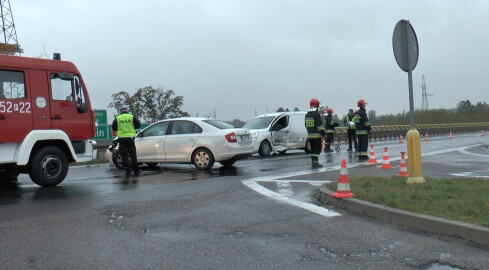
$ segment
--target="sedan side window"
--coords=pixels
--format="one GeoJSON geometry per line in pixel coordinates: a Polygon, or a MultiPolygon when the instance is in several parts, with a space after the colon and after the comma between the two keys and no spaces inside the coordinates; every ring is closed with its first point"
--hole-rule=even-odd
{"type": "Polygon", "coordinates": [[[164,122],[161,122],[153,125],[145,130],[143,134],[143,137],[158,136],[162,136],[166,135],[167,130],[170,122],[168,121],[164,122]]]}
{"type": "Polygon", "coordinates": [[[202,132],[202,128],[190,121],[174,121],[172,127],[170,134],[175,134],[173,135],[182,134],[200,133],[202,132]]]}

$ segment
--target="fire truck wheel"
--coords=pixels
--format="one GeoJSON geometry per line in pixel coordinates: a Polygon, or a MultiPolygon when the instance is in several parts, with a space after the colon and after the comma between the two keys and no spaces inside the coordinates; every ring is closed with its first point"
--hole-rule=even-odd
{"type": "Polygon", "coordinates": [[[55,186],[62,182],[65,178],[68,172],[69,165],[67,158],[65,154],[62,150],[54,146],[50,146],[39,149],[34,155],[31,161],[29,175],[33,182],[39,185],[44,187],[51,186],[55,186]]]}

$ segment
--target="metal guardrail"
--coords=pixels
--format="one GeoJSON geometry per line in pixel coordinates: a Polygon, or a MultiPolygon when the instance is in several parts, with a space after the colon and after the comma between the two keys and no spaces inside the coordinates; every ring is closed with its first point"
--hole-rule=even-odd
{"type": "MultiPolygon", "coordinates": [[[[430,136],[448,135],[451,131],[454,134],[481,132],[484,130],[489,130],[489,122],[479,122],[477,123],[464,123],[442,124],[419,124],[415,126],[421,136],[425,136],[427,134],[430,136]]],[[[404,138],[410,129],[410,125],[390,125],[388,126],[372,126],[372,133],[369,137],[370,140],[395,139],[399,139],[402,134],[404,138]]],[[[335,127],[335,137],[341,140],[347,141],[347,127],[335,127]]]]}
{"type": "MultiPolygon", "coordinates": [[[[483,130],[489,130],[489,122],[480,122],[476,123],[464,123],[442,124],[419,124],[415,126],[422,137],[427,133],[431,136],[447,135],[451,132],[454,134],[480,132],[483,130]]],[[[370,140],[393,139],[399,139],[401,133],[405,139],[405,137],[410,128],[410,125],[391,125],[387,126],[372,126],[372,133],[369,138],[370,140]]],[[[347,141],[347,127],[335,127],[335,138],[342,140],[347,141]]],[[[103,140],[97,140],[97,149],[104,152],[107,147],[112,143],[112,139],[105,139],[103,140]]]]}

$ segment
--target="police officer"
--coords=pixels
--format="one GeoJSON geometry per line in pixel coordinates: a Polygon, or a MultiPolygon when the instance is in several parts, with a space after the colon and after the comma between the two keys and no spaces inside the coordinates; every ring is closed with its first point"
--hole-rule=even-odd
{"type": "Polygon", "coordinates": [[[356,129],[355,125],[353,121],[354,113],[353,109],[349,109],[349,111],[345,118],[344,123],[344,124],[347,128],[347,132],[349,147],[346,151],[352,151],[352,141],[354,146],[355,151],[358,151],[357,140],[356,133],[356,129]]]}
{"type": "Polygon", "coordinates": [[[306,113],[305,118],[305,126],[308,133],[308,139],[310,143],[311,147],[311,152],[310,154],[312,162],[312,168],[319,168],[323,166],[318,162],[319,155],[322,149],[322,143],[321,141],[322,137],[327,136],[323,126],[320,114],[318,110],[320,102],[314,98],[310,100],[310,110],[306,113]]]}
{"type": "Polygon", "coordinates": [[[333,110],[332,108],[328,108],[327,110],[327,114],[324,121],[324,124],[326,132],[325,148],[325,152],[333,152],[333,150],[331,150],[331,144],[333,143],[334,137],[335,128],[339,125],[338,123],[334,122],[332,116],[333,110]]]}
{"type": "Polygon", "coordinates": [[[369,158],[367,153],[368,149],[368,138],[371,128],[366,111],[365,107],[367,103],[363,99],[359,99],[357,103],[358,109],[354,115],[353,121],[356,127],[356,133],[358,137],[358,149],[359,147],[358,155],[358,159],[365,160],[369,158]]]}
{"type": "Polygon", "coordinates": [[[123,167],[125,168],[127,177],[131,176],[131,169],[134,173],[134,176],[140,176],[139,167],[137,161],[136,148],[134,140],[136,133],[136,129],[139,129],[141,124],[139,120],[132,115],[128,113],[128,107],[124,106],[120,109],[120,114],[115,118],[112,124],[112,130],[117,132],[117,134],[119,145],[119,149],[122,160],[123,167]],[[132,162],[129,162],[128,158],[130,156],[132,162]]]}

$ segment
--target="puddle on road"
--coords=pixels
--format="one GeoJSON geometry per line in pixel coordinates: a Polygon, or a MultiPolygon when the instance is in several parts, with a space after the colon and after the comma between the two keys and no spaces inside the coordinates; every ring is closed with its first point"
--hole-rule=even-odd
{"type": "Polygon", "coordinates": [[[435,264],[433,265],[429,268],[426,270],[462,270],[462,269],[449,266],[445,265],[435,264]]]}

